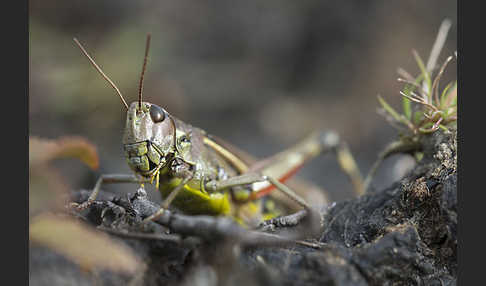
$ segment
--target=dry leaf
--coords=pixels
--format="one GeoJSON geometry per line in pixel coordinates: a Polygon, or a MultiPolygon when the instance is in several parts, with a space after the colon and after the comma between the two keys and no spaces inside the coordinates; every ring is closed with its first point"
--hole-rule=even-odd
{"type": "Polygon", "coordinates": [[[93,269],[97,268],[130,274],[134,274],[136,271],[141,269],[142,263],[130,248],[110,238],[107,234],[96,231],[92,228],[80,222],[70,218],[57,216],[50,214],[43,214],[32,219],[29,229],[29,236],[31,241],[47,247],[63,255],[85,269],[93,269]]]}
{"type": "Polygon", "coordinates": [[[96,147],[84,138],[76,136],[66,136],[55,140],[43,139],[31,136],[29,139],[29,164],[34,165],[46,162],[53,159],[66,158],[76,158],[80,160],[91,168],[93,169],[97,169],[99,165],[99,161],[96,149],[96,147]]]}
{"type": "Polygon", "coordinates": [[[94,169],[98,168],[98,156],[95,147],[85,139],[80,137],[73,136],[69,137],[62,137],[55,140],[41,139],[37,137],[29,137],[29,215],[33,215],[43,210],[48,209],[63,207],[66,202],[64,201],[69,187],[63,178],[57,171],[48,164],[50,160],[61,158],[75,158],[79,159],[90,167],[94,169]]]}

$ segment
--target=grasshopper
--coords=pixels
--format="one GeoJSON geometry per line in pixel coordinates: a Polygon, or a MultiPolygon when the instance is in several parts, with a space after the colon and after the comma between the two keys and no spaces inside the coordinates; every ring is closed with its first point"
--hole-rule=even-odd
{"type": "Polygon", "coordinates": [[[116,85],[109,79],[75,37],[74,41],[95,68],[115,90],[127,111],[126,124],[123,137],[123,145],[127,162],[134,174],[128,175],[101,175],[88,199],[82,203],[73,205],[79,210],[87,208],[96,198],[103,183],[136,183],[140,184],[151,183],[159,190],[163,199],[160,210],[143,221],[156,220],[170,205],[187,214],[223,215],[231,217],[244,225],[251,226],[282,214],[268,199],[264,202],[270,192],[276,189],[305,209],[310,210],[311,206],[297,193],[284,182],[288,179],[306,162],[322,153],[335,150],[340,166],[348,175],[358,191],[362,191],[362,179],[349,150],[334,132],[315,132],[294,146],[263,160],[255,161],[241,151],[218,138],[177,118],[158,105],[142,100],[143,84],[151,38],[148,33],[146,44],[144,61],[139,85],[138,100],[128,105],[116,85]]]}

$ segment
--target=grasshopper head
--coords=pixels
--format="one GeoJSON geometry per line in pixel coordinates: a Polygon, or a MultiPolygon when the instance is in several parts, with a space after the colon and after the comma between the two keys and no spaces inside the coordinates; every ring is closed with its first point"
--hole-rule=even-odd
{"type": "Polygon", "coordinates": [[[131,169],[144,176],[149,177],[157,170],[164,166],[167,162],[168,157],[174,153],[174,141],[175,125],[173,120],[165,110],[157,105],[146,102],[133,102],[128,109],[127,114],[126,125],[123,138],[123,142],[127,161],[131,169]]]}
{"type": "Polygon", "coordinates": [[[143,82],[147,61],[151,35],[148,33],[147,38],[143,68],[140,80],[138,101],[128,105],[117,87],[101,69],[87,52],[78,40],[74,38],[75,42],[94,67],[115,90],[123,103],[127,110],[127,118],[123,141],[126,158],[131,169],[144,176],[149,177],[162,168],[167,163],[169,158],[175,152],[175,140],[176,128],[174,120],[164,109],[156,105],[142,101],[143,82]]]}

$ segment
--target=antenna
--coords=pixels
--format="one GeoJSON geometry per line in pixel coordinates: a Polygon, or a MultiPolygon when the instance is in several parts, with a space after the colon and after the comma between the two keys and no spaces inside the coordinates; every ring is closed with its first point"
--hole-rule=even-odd
{"type": "Polygon", "coordinates": [[[128,105],[124,99],[121,93],[117,87],[104,73],[101,69],[95,62],[87,52],[81,44],[76,38],[73,38],[74,41],[85,55],[90,61],[91,63],[95,68],[103,77],[104,79],[108,81],[113,88],[115,89],[119,96],[122,102],[125,106],[127,110],[129,109],[128,105]]]}
{"type": "Polygon", "coordinates": [[[150,45],[151,35],[152,34],[148,33],[147,36],[145,52],[144,61],[141,75],[140,79],[139,88],[139,92],[138,96],[139,102],[139,110],[141,110],[142,106],[142,98],[143,86],[144,74],[146,70],[148,55],[150,45]]]}

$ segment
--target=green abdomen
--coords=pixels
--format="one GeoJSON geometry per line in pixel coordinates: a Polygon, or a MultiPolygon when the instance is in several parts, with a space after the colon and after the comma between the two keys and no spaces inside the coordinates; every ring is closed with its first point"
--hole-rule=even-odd
{"type": "MultiPolygon", "coordinates": [[[[184,188],[175,198],[171,204],[186,214],[195,215],[229,215],[231,212],[231,207],[229,195],[227,192],[223,193],[208,193],[195,188],[189,184],[185,184],[184,188]]],[[[163,198],[165,199],[170,193],[181,181],[181,179],[175,178],[167,183],[161,183],[159,188],[163,198]]]]}
{"type": "MultiPolygon", "coordinates": [[[[243,225],[255,225],[263,220],[271,219],[277,216],[281,215],[281,211],[273,205],[271,199],[262,205],[261,200],[251,201],[237,207],[232,204],[229,192],[217,193],[208,193],[194,187],[198,182],[194,182],[186,185],[170,204],[186,214],[193,215],[203,215],[226,216],[232,217],[239,223],[243,225]]],[[[180,184],[181,179],[173,178],[169,182],[161,183],[159,187],[163,200],[171,193],[174,188],[180,184]]]]}

